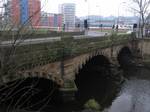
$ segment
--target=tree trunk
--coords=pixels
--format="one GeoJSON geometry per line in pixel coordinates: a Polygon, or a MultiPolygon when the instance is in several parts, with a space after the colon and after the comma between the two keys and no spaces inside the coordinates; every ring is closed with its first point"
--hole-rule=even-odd
{"type": "Polygon", "coordinates": [[[142,19],[141,32],[142,30],[142,39],[145,35],[145,32],[144,34],[145,30],[144,28],[145,26],[145,20],[143,12],[141,15],[142,19]]]}

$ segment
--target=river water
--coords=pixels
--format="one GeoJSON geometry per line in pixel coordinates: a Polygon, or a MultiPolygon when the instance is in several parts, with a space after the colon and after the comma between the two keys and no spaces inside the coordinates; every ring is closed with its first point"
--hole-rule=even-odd
{"type": "Polygon", "coordinates": [[[148,80],[143,80],[132,78],[134,79],[127,80],[124,84],[120,93],[118,96],[113,102],[111,106],[108,111],[109,112],[150,112],[150,81],[148,80]]]}
{"type": "MultiPolygon", "coordinates": [[[[125,70],[125,74],[129,76],[129,77],[126,78],[124,82],[121,86],[121,90],[120,91],[114,99],[109,107],[103,110],[103,112],[150,112],[150,69],[148,68],[142,67],[138,68],[134,67],[136,68],[130,68],[127,70],[125,70]]],[[[55,108],[50,106],[47,107],[41,111],[40,112],[95,112],[92,110],[82,110],[76,109],[80,107],[79,104],[79,102],[70,102],[62,105],[56,105],[55,108]],[[78,110],[80,111],[77,111],[78,110]]],[[[7,107],[6,111],[4,108],[4,111],[0,109],[0,112],[13,112],[13,111],[7,111],[8,109],[7,107]]],[[[29,112],[27,111],[20,111],[20,109],[18,112],[29,112]]],[[[31,112],[38,112],[40,111],[28,111],[31,112]]],[[[15,111],[14,112],[17,112],[15,111]]]]}

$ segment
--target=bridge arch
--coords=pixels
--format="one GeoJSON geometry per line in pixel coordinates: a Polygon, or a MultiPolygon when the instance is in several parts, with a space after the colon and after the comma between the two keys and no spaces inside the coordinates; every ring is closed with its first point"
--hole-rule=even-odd
{"type": "Polygon", "coordinates": [[[88,100],[93,98],[103,105],[105,101],[108,101],[112,96],[112,94],[109,94],[112,92],[113,86],[114,85],[112,80],[110,79],[109,75],[111,74],[110,65],[111,64],[109,60],[106,56],[102,55],[98,55],[94,56],[88,60],[86,62],[75,76],[75,83],[78,89],[78,91],[76,93],[76,99],[80,101],[81,103],[81,104],[86,102],[88,100]]]}
{"type": "Polygon", "coordinates": [[[42,72],[44,71],[31,70],[28,70],[24,71],[19,71],[15,74],[11,75],[13,74],[5,75],[3,76],[0,83],[0,86],[4,84],[18,80],[21,80],[31,78],[41,78],[53,81],[53,82],[62,87],[64,82],[63,81],[61,77],[59,77],[56,75],[52,73],[42,72]]]}
{"type": "Polygon", "coordinates": [[[131,66],[133,63],[133,57],[134,59],[132,51],[128,46],[125,46],[121,48],[119,52],[117,57],[118,63],[119,63],[121,67],[125,68],[131,66]]]}
{"type": "Polygon", "coordinates": [[[0,101],[0,104],[6,105],[6,107],[8,106],[12,106],[14,109],[19,107],[16,106],[20,106],[19,108],[35,109],[35,110],[40,108],[44,105],[46,104],[50,104],[52,107],[53,108],[57,108],[52,106],[55,106],[62,102],[61,95],[60,90],[59,92],[60,85],[59,85],[55,82],[52,80],[44,78],[36,77],[26,77],[28,78],[21,79],[17,79],[17,80],[6,83],[5,84],[0,86],[0,97],[4,99],[0,101]],[[10,103],[11,101],[11,105],[10,103]]]}

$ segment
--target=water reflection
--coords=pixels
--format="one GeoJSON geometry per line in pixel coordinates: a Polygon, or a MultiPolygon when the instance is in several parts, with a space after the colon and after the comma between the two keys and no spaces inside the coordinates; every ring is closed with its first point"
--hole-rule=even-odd
{"type": "Polygon", "coordinates": [[[125,82],[119,95],[113,102],[111,107],[110,108],[108,112],[150,112],[150,105],[149,107],[150,101],[150,81],[148,80],[132,79],[130,79],[125,82]]]}

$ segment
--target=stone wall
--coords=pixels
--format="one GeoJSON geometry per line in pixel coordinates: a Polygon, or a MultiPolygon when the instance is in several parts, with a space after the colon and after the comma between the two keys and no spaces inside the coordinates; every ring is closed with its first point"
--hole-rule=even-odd
{"type": "MultiPolygon", "coordinates": [[[[16,73],[10,72],[8,73],[7,77],[11,76],[12,78],[12,74],[15,74],[13,79],[17,78],[17,74],[19,78],[20,77],[18,74],[18,70],[20,75],[23,74],[23,76],[27,77],[31,77],[37,74],[38,74],[42,77],[46,77],[51,78],[61,83],[59,84],[63,83],[59,80],[74,80],[74,76],[78,71],[86,62],[87,61],[94,56],[99,55],[103,55],[107,57],[111,60],[112,57],[117,57],[117,55],[120,49],[124,46],[128,45],[129,42],[130,44],[130,35],[111,35],[111,36],[96,38],[88,38],[74,39],[71,37],[62,37],[61,41],[50,43],[45,43],[30,45],[17,46],[13,54],[10,54],[10,63],[8,63],[12,70],[16,69],[15,70],[16,73]],[[63,61],[63,64],[64,70],[61,69],[62,65],[61,65],[63,61]],[[62,72],[64,72],[63,75],[62,77],[62,72]]],[[[4,47],[0,49],[3,51],[2,49],[5,49],[5,53],[12,50],[11,49],[10,47],[4,47]]],[[[0,51],[1,55],[3,55],[3,52],[1,52],[0,51]]],[[[0,61],[4,63],[6,62],[2,61],[0,61]]]]}

